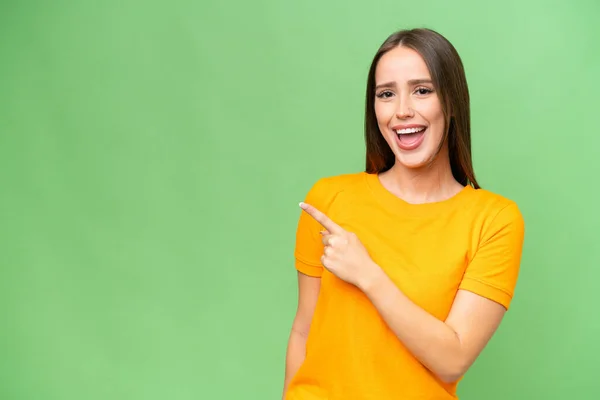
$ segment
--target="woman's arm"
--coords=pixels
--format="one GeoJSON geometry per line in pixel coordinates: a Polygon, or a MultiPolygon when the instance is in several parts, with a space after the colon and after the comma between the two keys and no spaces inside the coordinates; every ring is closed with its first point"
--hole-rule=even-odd
{"type": "Polygon", "coordinates": [[[298,271],[298,308],[292,326],[287,349],[286,356],[285,374],[283,396],[284,400],[290,381],[297,372],[305,358],[306,346],[306,342],[320,290],[321,278],[311,277],[298,271]]]}
{"type": "Polygon", "coordinates": [[[375,280],[361,288],[371,301],[387,324],[399,339],[416,358],[443,381],[449,383],[454,382],[464,375],[488,342],[499,325],[506,311],[502,305],[465,290],[459,290],[446,321],[439,320],[414,303],[405,295],[398,288],[382,271],[375,280]]]}

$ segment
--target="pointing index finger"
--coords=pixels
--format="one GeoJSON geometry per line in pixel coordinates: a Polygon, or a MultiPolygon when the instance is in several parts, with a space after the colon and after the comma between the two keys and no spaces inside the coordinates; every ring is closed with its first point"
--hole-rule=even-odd
{"type": "Polygon", "coordinates": [[[301,202],[300,205],[301,208],[314,219],[318,222],[326,229],[331,233],[340,233],[344,231],[342,228],[333,221],[326,215],[313,206],[312,205],[301,202]]]}

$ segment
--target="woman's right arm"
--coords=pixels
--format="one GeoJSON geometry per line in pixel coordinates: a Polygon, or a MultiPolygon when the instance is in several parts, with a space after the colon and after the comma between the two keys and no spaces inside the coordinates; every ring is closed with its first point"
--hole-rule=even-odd
{"type": "Polygon", "coordinates": [[[321,285],[321,278],[308,276],[298,271],[298,305],[295,317],[293,321],[286,354],[285,372],[283,398],[285,399],[289,383],[298,370],[305,359],[306,343],[321,285]]]}

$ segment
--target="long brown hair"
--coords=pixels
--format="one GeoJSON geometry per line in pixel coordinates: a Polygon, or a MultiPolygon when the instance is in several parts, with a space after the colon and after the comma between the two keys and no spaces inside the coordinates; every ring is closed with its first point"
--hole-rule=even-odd
{"type": "Polygon", "coordinates": [[[397,31],[388,37],[378,50],[372,62],[368,76],[366,92],[365,130],[366,152],[366,172],[371,173],[385,172],[395,164],[395,156],[379,130],[374,106],[375,98],[375,71],[380,58],[389,51],[399,46],[403,46],[414,50],[420,54],[427,66],[441,103],[445,119],[444,135],[436,155],[442,150],[444,144],[447,140],[451,168],[454,178],[463,185],[471,185],[475,188],[479,188],[473,169],[471,151],[469,91],[462,62],[454,46],[440,34],[430,29],[420,28],[416,29],[397,31]]]}

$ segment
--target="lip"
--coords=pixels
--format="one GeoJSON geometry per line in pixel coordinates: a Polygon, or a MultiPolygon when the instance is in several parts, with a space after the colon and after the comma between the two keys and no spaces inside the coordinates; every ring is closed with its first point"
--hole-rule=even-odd
{"type": "Polygon", "coordinates": [[[405,124],[401,125],[396,125],[391,127],[391,129],[395,131],[403,129],[419,128],[424,127],[422,128],[427,128],[427,126],[420,124],[405,124]]]}

